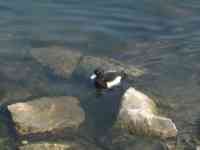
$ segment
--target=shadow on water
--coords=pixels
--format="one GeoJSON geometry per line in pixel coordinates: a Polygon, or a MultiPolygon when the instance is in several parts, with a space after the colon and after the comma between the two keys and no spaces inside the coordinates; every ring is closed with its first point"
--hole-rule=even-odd
{"type": "Polygon", "coordinates": [[[132,85],[125,82],[121,85],[123,86],[116,87],[112,89],[96,89],[93,84],[94,83],[88,82],[85,85],[87,90],[84,91],[88,92],[80,96],[80,100],[81,106],[84,109],[86,117],[85,121],[81,127],[80,129],[81,135],[86,136],[91,141],[101,148],[106,150],[109,149],[113,149],[109,147],[112,145],[112,137],[113,127],[115,124],[117,120],[117,118],[121,105],[122,96],[127,88],[132,85]]]}
{"type": "Polygon", "coordinates": [[[83,126],[88,127],[89,127],[90,137],[93,137],[94,142],[101,147],[102,147],[107,150],[107,145],[104,144],[106,143],[101,143],[101,138],[108,135],[110,130],[114,124],[117,118],[117,117],[121,103],[121,97],[123,93],[121,89],[117,88],[116,89],[110,90],[92,90],[92,92],[87,96],[83,98],[85,99],[81,99],[81,105],[85,111],[86,115],[86,120],[83,126]]]}

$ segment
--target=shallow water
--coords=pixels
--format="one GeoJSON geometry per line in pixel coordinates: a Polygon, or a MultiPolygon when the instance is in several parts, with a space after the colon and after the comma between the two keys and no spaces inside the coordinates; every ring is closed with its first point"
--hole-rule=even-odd
{"type": "Polygon", "coordinates": [[[6,0],[1,0],[0,5],[0,79],[0,96],[2,103],[8,100],[13,102],[18,101],[24,101],[35,97],[61,95],[77,95],[83,99],[83,105],[90,115],[94,113],[93,120],[95,131],[91,134],[96,134],[101,127],[108,127],[113,118],[112,113],[104,122],[103,117],[106,113],[108,106],[113,104],[107,101],[96,99],[91,102],[87,100],[87,95],[91,96],[90,87],[85,88],[83,84],[79,85],[79,80],[75,78],[66,84],[60,79],[50,76],[48,71],[30,57],[29,53],[32,48],[51,46],[61,46],[76,49],[87,55],[108,56],[130,64],[146,68],[149,73],[143,77],[139,78],[133,86],[157,98],[157,103],[160,109],[163,114],[172,118],[177,125],[180,132],[179,140],[180,144],[191,147],[196,144],[196,123],[199,117],[200,93],[200,31],[200,1],[196,0],[112,0],[108,1],[104,0],[99,1],[95,0],[45,0],[41,1],[25,0],[18,1],[6,0]],[[79,90],[70,90],[75,87],[79,87],[79,90]],[[98,106],[106,108],[98,110],[98,106]]]}

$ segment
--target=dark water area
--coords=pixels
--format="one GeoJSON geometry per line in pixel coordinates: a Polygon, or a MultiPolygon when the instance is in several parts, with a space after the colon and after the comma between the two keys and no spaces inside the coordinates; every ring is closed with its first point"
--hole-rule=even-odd
{"type": "MultiPolygon", "coordinates": [[[[199,142],[196,129],[198,126],[200,100],[200,12],[200,1],[196,0],[111,0],[107,1],[87,0],[82,1],[78,0],[23,0],[19,1],[5,0],[0,0],[0,92],[1,104],[7,104],[43,96],[68,95],[75,95],[81,97],[84,109],[86,109],[93,119],[95,131],[105,132],[97,129],[108,127],[114,116],[111,112],[107,112],[112,104],[108,99],[114,95],[108,95],[109,98],[103,97],[101,102],[98,97],[92,101],[87,102],[87,96],[91,94],[90,90],[92,89],[88,84],[86,88],[83,81],[80,83],[81,79],[76,78],[71,80],[67,84],[62,80],[50,75],[48,70],[37,63],[34,59],[30,57],[30,49],[51,46],[61,46],[79,50],[82,54],[98,56],[107,56],[129,64],[143,67],[148,70],[148,74],[143,77],[139,78],[133,86],[145,92],[152,97],[156,97],[158,106],[163,114],[173,119],[180,133],[179,140],[180,145],[185,144],[185,148],[192,147],[199,142]],[[109,120],[104,120],[107,113],[110,113],[107,118],[109,120]],[[76,91],[72,89],[79,87],[76,91]]],[[[13,137],[5,137],[3,120],[2,127],[0,122],[0,132],[0,142],[9,144],[8,139],[13,137]]],[[[139,144],[136,144],[136,148],[142,149],[139,144]]]]}

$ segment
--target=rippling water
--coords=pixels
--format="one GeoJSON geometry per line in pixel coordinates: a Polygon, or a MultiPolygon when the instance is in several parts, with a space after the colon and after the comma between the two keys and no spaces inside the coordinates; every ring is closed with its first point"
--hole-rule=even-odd
{"type": "MultiPolygon", "coordinates": [[[[69,47],[77,49],[86,54],[92,55],[113,57],[124,62],[146,68],[149,74],[137,80],[136,86],[151,95],[159,97],[159,104],[164,114],[171,117],[177,125],[181,133],[180,138],[187,141],[186,145],[194,144],[191,131],[199,114],[200,96],[199,92],[200,88],[200,11],[200,1],[196,0],[111,0],[107,1],[87,0],[82,1],[78,0],[23,0],[19,1],[5,0],[0,0],[0,65],[1,69],[0,74],[1,87],[0,97],[7,95],[8,99],[17,99],[18,95],[13,91],[19,91],[24,95],[24,99],[29,96],[28,93],[23,93],[23,89],[28,89],[34,95],[59,95],[66,92],[70,93],[70,85],[64,85],[61,81],[46,79],[47,73],[37,64],[28,58],[30,49],[37,47],[55,46],[53,45],[69,47]],[[28,75],[21,73],[27,66],[32,68],[28,75]],[[17,68],[14,71],[11,69],[10,73],[20,74],[21,75],[9,77],[9,68],[17,68]],[[45,88],[48,84],[52,89],[45,88]],[[7,70],[8,74],[4,74],[7,70]]],[[[91,105],[95,108],[98,102],[91,105]]]]}

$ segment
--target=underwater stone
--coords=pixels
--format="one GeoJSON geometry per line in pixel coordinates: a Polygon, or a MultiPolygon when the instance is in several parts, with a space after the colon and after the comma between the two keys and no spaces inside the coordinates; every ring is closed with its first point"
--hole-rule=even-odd
{"type": "Polygon", "coordinates": [[[77,140],[73,141],[68,142],[68,141],[61,142],[55,143],[57,142],[41,142],[35,143],[19,146],[19,150],[101,150],[101,149],[97,147],[93,144],[90,143],[83,140],[78,140],[76,141],[77,140]]]}
{"type": "Polygon", "coordinates": [[[77,51],[74,50],[61,47],[53,46],[54,47],[36,48],[31,49],[31,53],[32,57],[36,59],[36,61],[37,61],[43,65],[48,67],[52,70],[54,74],[64,78],[68,78],[73,72],[76,66],[79,62],[81,58],[81,53],[77,51]]]}
{"type": "Polygon", "coordinates": [[[91,72],[98,67],[102,67],[105,69],[120,71],[123,71],[129,75],[134,77],[138,77],[146,73],[146,71],[144,68],[140,68],[133,65],[128,65],[114,59],[105,57],[85,56],[84,56],[79,52],[75,50],[60,47],[52,46],[54,47],[38,48],[34,48],[31,50],[31,54],[34,59],[38,62],[45,66],[46,66],[52,70],[54,74],[64,78],[68,78],[75,72],[76,75],[82,75],[80,76],[88,75],[88,73],[92,73],[91,72]]]}
{"type": "Polygon", "coordinates": [[[56,132],[62,133],[62,131],[66,131],[66,129],[76,131],[84,120],[85,119],[85,115],[83,109],[80,107],[78,99],[74,97],[68,96],[63,96],[61,97],[45,97],[33,100],[28,102],[20,103],[13,104],[8,106],[8,110],[10,111],[12,118],[15,124],[15,127],[19,135],[39,134],[40,133],[51,133],[56,134],[56,132]]]}
{"type": "Polygon", "coordinates": [[[75,71],[74,71],[76,75],[84,76],[85,75],[89,76],[89,73],[93,73],[94,69],[100,67],[106,70],[112,70],[119,71],[117,72],[123,71],[128,75],[134,77],[138,77],[143,75],[147,72],[146,71],[144,68],[140,68],[133,65],[131,65],[125,64],[121,62],[114,59],[109,58],[105,57],[101,57],[87,56],[83,56],[80,62],[75,71]]]}
{"type": "Polygon", "coordinates": [[[19,150],[71,150],[72,148],[72,146],[71,145],[63,144],[56,144],[56,143],[54,144],[50,143],[52,144],[48,143],[39,143],[35,144],[29,144],[22,146],[19,147],[19,150]]]}

